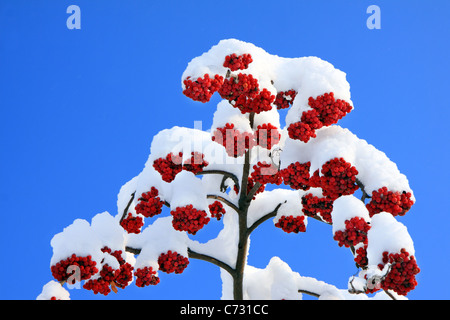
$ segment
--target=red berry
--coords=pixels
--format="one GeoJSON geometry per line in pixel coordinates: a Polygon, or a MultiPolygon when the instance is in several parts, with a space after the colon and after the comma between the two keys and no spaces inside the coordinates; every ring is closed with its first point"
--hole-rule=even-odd
{"type": "Polygon", "coordinates": [[[177,174],[182,171],[183,167],[182,164],[182,160],[183,154],[180,152],[177,156],[172,153],[168,154],[165,158],[159,158],[154,161],[153,166],[157,172],[158,171],[161,174],[162,178],[165,182],[172,182],[177,174]]]}
{"type": "Polygon", "coordinates": [[[141,214],[146,217],[152,217],[161,213],[164,203],[159,196],[159,192],[155,187],[151,187],[151,191],[142,194],[137,205],[136,205],[135,209],[138,214],[141,214]]]}
{"type": "Polygon", "coordinates": [[[219,90],[219,89],[223,83],[223,76],[215,75],[213,79],[208,75],[210,74],[206,74],[202,77],[200,77],[195,80],[191,80],[190,77],[186,78],[183,82],[186,88],[183,90],[183,94],[195,101],[199,101],[204,103],[209,101],[211,97],[215,92],[219,90]]]}
{"type": "Polygon", "coordinates": [[[258,161],[257,165],[253,166],[253,171],[251,174],[251,178],[254,182],[258,182],[264,185],[269,183],[271,184],[280,185],[282,182],[282,178],[277,167],[273,163],[259,162],[258,161]]]}
{"type": "Polygon", "coordinates": [[[141,228],[144,224],[142,217],[138,216],[134,216],[130,213],[128,213],[128,216],[121,221],[120,224],[128,233],[136,233],[136,234],[140,233],[141,229],[141,228]]]}
{"type": "Polygon", "coordinates": [[[323,194],[328,197],[334,200],[343,195],[350,195],[354,193],[358,188],[356,181],[356,176],[358,172],[354,166],[347,162],[342,158],[335,158],[331,160],[326,162],[322,167],[322,175],[320,178],[320,184],[323,190],[323,194]]]}
{"type": "Polygon", "coordinates": [[[332,223],[331,213],[333,209],[333,200],[328,198],[324,197],[313,196],[312,194],[308,193],[302,197],[302,203],[303,207],[302,209],[303,213],[307,216],[316,217],[320,215],[321,218],[328,223],[332,223]]]}
{"type": "Polygon", "coordinates": [[[297,216],[295,217],[291,215],[289,216],[281,216],[275,225],[277,227],[288,233],[294,232],[292,233],[305,232],[306,230],[306,226],[304,222],[305,218],[305,216],[297,216]]]}
{"type": "Polygon", "coordinates": [[[303,190],[307,190],[310,188],[309,183],[310,174],[309,173],[310,166],[310,162],[304,163],[297,162],[289,165],[287,168],[280,170],[280,176],[282,177],[284,184],[289,186],[293,189],[297,190],[301,189],[303,190]]]}
{"type": "Polygon", "coordinates": [[[234,52],[233,54],[226,56],[225,59],[223,66],[228,68],[232,71],[241,70],[247,69],[249,64],[253,61],[251,55],[249,54],[236,55],[234,52]]]}
{"type": "Polygon", "coordinates": [[[224,146],[228,155],[236,158],[241,156],[250,148],[254,146],[256,142],[252,133],[242,132],[234,128],[234,124],[227,123],[224,128],[218,128],[213,132],[212,140],[224,146]]]}
{"type": "Polygon", "coordinates": [[[274,103],[277,107],[278,110],[288,108],[292,105],[297,93],[295,90],[289,90],[287,91],[281,91],[277,93],[274,103]]]}
{"type": "Polygon", "coordinates": [[[144,287],[150,285],[157,285],[160,281],[159,277],[156,276],[156,271],[154,271],[152,267],[147,266],[142,268],[138,268],[135,272],[136,280],[136,286],[140,287],[144,287]]]}
{"type": "Polygon", "coordinates": [[[175,230],[181,231],[185,231],[189,233],[194,235],[205,225],[211,220],[207,215],[207,213],[203,210],[199,210],[190,205],[182,207],[178,207],[170,212],[173,217],[172,223],[175,230]]]}
{"type": "Polygon", "coordinates": [[[333,238],[337,241],[339,246],[351,247],[361,243],[367,244],[367,233],[370,228],[370,226],[363,218],[359,217],[354,217],[349,220],[345,220],[345,230],[340,230],[336,231],[333,238]]]}
{"type": "Polygon", "coordinates": [[[176,252],[172,252],[170,249],[167,253],[163,253],[159,256],[158,261],[159,265],[159,269],[164,272],[169,273],[176,272],[174,273],[178,274],[182,273],[189,263],[189,259],[176,252]]]}
{"type": "Polygon", "coordinates": [[[213,203],[209,205],[209,209],[212,217],[216,218],[219,221],[221,218],[226,212],[221,202],[219,201],[214,201],[213,203]]]}
{"type": "Polygon", "coordinates": [[[280,142],[281,135],[278,130],[278,128],[274,126],[270,123],[266,123],[258,126],[256,132],[256,143],[260,146],[270,150],[272,147],[280,142]]]}
{"type": "Polygon", "coordinates": [[[414,203],[411,199],[411,193],[407,192],[397,192],[389,191],[386,186],[372,192],[372,196],[370,202],[366,206],[368,210],[371,217],[375,214],[382,212],[388,212],[395,216],[399,215],[402,216],[408,211],[414,203]]]}
{"type": "Polygon", "coordinates": [[[86,280],[98,272],[95,261],[93,261],[91,256],[82,257],[72,254],[72,256],[60,261],[51,267],[51,271],[54,278],[60,282],[69,280],[69,278],[74,280],[86,280]],[[75,279],[72,277],[73,273],[68,273],[68,266],[77,266],[79,269],[80,275],[79,273],[80,279],[75,279]]]}

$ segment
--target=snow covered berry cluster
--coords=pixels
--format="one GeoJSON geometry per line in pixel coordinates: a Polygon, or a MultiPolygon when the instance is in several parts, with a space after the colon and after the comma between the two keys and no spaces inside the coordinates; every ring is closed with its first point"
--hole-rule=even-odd
{"type": "Polygon", "coordinates": [[[84,281],[83,288],[104,295],[126,288],[133,281],[137,287],[155,286],[161,281],[159,272],[182,274],[193,258],[206,261],[221,267],[222,299],[301,299],[303,291],[325,299],[352,299],[357,294],[383,299],[403,297],[417,286],[416,276],[419,272],[413,242],[405,226],[398,219],[412,208],[415,198],[407,178],[386,155],[337,123],[354,109],[345,73],[317,57],[285,58],[270,54],[251,44],[232,39],[222,41],[208,51],[190,61],[181,78],[182,93],[190,99],[203,103],[209,102],[215,93],[220,100],[214,112],[211,127],[206,130],[178,127],[162,130],[152,140],[148,159],[142,171],[121,187],[117,201],[117,214],[113,216],[106,212],[94,216],[91,223],[79,218],[52,239],[53,254],[50,269],[55,280],[43,287],[41,299],[68,299],[68,294],[61,285],[73,281],[84,281]],[[359,272],[350,278],[347,291],[313,278],[301,276],[278,258],[272,258],[265,269],[249,266],[247,259],[251,233],[268,219],[287,236],[302,237],[310,220],[314,223],[323,223],[332,229],[331,236],[339,247],[350,249],[359,272]],[[217,236],[202,242],[197,234],[200,230],[209,229],[212,225],[222,227],[217,236]],[[284,124],[279,118],[285,113],[284,124]]]}

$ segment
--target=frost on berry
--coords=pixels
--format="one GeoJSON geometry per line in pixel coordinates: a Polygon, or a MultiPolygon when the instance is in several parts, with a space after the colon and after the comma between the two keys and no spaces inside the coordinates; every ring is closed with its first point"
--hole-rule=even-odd
{"type": "Polygon", "coordinates": [[[279,129],[270,123],[264,123],[266,124],[259,125],[257,126],[257,130],[255,131],[256,139],[256,144],[260,146],[269,150],[271,150],[273,146],[279,143],[280,141],[281,135],[278,130],[279,129]]]}
{"type": "Polygon", "coordinates": [[[189,76],[183,81],[185,88],[183,91],[183,94],[188,97],[195,101],[199,101],[203,103],[208,102],[213,94],[218,91],[221,86],[223,82],[223,77],[219,75],[215,75],[214,78],[210,78],[209,74],[206,74],[202,77],[200,77],[193,81],[189,76]]]}
{"type": "Polygon", "coordinates": [[[157,276],[157,272],[150,266],[146,266],[142,268],[138,268],[135,272],[136,280],[136,286],[140,287],[144,287],[150,285],[156,285],[160,282],[160,278],[157,276]]]}
{"type": "Polygon", "coordinates": [[[159,196],[159,191],[155,187],[151,187],[151,191],[142,194],[137,205],[136,205],[135,209],[138,214],[142,214],[145,217],[152,217],[161,213],[164,203],[159,196]]]}
{"type": "Polygon", "coordinates": [[[303,215],[294,217],[295,216],[289,215],[291,216],[281,216],[275,225],[277,227],[288,233],[295,233],[304,232],[306,231],[305,218],[303,215]]]}
{"type": "Polygon", "coordinates": [[[274,103],[276,105],[278,110],[283,109],[289,108],[292,105],[297,94],[298,93],[294,90],[290,90],[286,91],[281,91],[277,93],[274,103]]]}
{"type": "Polygon", "coordinates": [[[284,184],[289,186],[293,189],[297,190],[301,189],[302,190],[307,190],[310,188],[309,183],[310,174],[309,172],[310,166],[310,162],[304,163],[297,162],[291,164],[284,169],[280,170],[280,174],[283,180],[284,184]]]}
{"type": "Polygon", "coordinates": [[[203,210],[199,210],[193,207],[193,205],[186,205],[188,206],[178,207],[170,212],[173,217],[172,223],[175,230],[181,231],[185,231],[191,234],[195,235],[197,231],[198,231],[211,220],[207,215],[207,213],[203,210]]]}
{"type": "Polygon", "coordinates": [[[363,218],[359,217],[354,217],[349,220],[345,220],[345,229],[336,231],[334,235],[334,240],[338,241],[338,244],[341,248],[342,246],[349,247],[353,247],[360,243],[367,244],[367,233],[370,228],[370,226],[363,218]]]}
{"type": "Polygon", "coordinates": [[[358,188],[356,181],[356,176],[358,172],[356,168],[342,158],[334,158],[334,159],[327,161],[322,167],[320,179],[320,184],[323,190],[323,194],[328,197],[334,200],[343,195],[350,195],[354,193],[358,188]]]}
{"type": "Polygon", "coordinates": [[[333,200],[326,197],[321,197],[315,196],[309,193],[302,197],[302,204],[303,206],[302,211],[306,216],[315,217],[319,217],[326,222],[332,224],[332,218],[331,213],[333,209],[333,200]]]}
{"type": "Polygon", "coordinates": [[[288,133],[290,138],[303,141],[304,143],[308,142],[310,138],[315,138],[316,136],[315,131],[325,126],[329,126],[336,123],[348,113],[352,110],[352,106],[346,101],[334,98],[334,92],[329,92],[315,98],[309,96],[308,103],[312,110],[304,111],[302,114],[299,122],[291,123],[288,128],[288,133]]]}
{"type": "Polygon", "coordinates": [[[223,64],[224,67],[228,68],[232,71],[242,70],[247,69],[249,64],[254,61],[253,60],[251,54],[247,54],[237,55],[236,53],[232,53],[234,54],[227,55],[223,64]]]}
{"type": "Polygon", "coordinates": [[[60,261],[54,265],[51,266],[51,271],[54,278],[60,282],[67,281],[71,277],[73,272],[68,269],[71,266],[76,266],[80,272],[79,276],[80,276],[79,280],[86,280],[98,272],[96,265],[96,261],[93,261],[91,255],[85,256],[77,256],[76,254],[72,254],[71,256],[65,259],[60,261]]]}
{"type": "Polygon", "coordinates": [[[234,124],[227,123],[224,127],[216,129],[213,134],[212,140],[224,146],[227,153],[230,157],[234,157],[236,158],[242,156],[247,150],[255,145],[255,139],[253,133],[241,132],[234,128],[234,124]]]}
{"type": "Polygon", "coordinates": [[[218,219],[216,220],[220,221],[222,217],[226,212],[221,202],[219,201],[214,201],[213,203],[209,205],[209,210],[211,214],[212,217],[218,219]]]}
{"type": "Polygon", "coordinates": [[[175,251],[173,253],[170,249],[168,252],[160,254],[158,258],[159,270],[164,271],[162,272],[170,273],[174,272],[174,273],[178,274],[182,273],[189,263],[189,259],[180,254],[175,251]]]}
{"type": "Polygon", "coordinates": [[[375,214],[382,212],[388,212],[395,216],[399,215],[402,216],[411,208],[414,203],[411,199],[411,192],[397,192],[389,191],[386,186],[379,189],[372,192],[372,196],[370,202],[366,206],[368,210],[371,217],[375,214]]]}
{"type": "Polygon", "coordinates": [[[128,214],[120,223],[120,224],[126,232],[131,233],[139,234],[144,223],[143,218],[140,216],[135,216],[130,213],[128,213],[128,214]]]}

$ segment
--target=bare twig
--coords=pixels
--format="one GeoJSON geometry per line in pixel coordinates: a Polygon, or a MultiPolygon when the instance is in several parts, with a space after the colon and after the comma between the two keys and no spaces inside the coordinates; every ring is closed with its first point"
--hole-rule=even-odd
{"type": "Polygon", "coordinates": [[[136,191],[132,193],[129,201],[123,212],[122,216],[120,220],[120,224],[127,215],[129,208],[134,199],[136,191]]]}
{"type": "MultiPolygon", "coordinates": [[[[213,174],[220,174],[224,176],[224,178],[231,178],[238,189],[239,191],[240,187],[239,180],[235,174],[222,170],[205,170],[196,174],[196,175],[213,174]]],[[[224,184],[224,179],[221,184],[221,189],[223,188],[224,184]]]]}

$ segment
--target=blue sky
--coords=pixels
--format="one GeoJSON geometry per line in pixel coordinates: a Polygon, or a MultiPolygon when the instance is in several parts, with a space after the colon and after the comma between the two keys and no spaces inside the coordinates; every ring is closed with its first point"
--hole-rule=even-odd
{"type": "MultiPolygon", "coordinates": [[[[121,186],[141,171],[147,158],[152,137],[162,129],[178,126],[193,127],[195,121],[203,121],[204,129],[210,126],[217,99],[209,104],[196,103],[183,96],[181,89],[181,75],[190,60],[206,51],[222,39],[235,38],[253,43],[270,53],[286,57],[319,56],[347,74],[355,109],[339,123],[387,154],[408,178],[418,200],[410,212],[399,220],[407,226],[415,244],[417,261],[422,271],[417,277],[419,285],[408,297],[412,299],[449,299],[450,295],[443,284],[450,266],[449,232],[450,214],[445,193],[448,179],[449,135],[447,122],[450,115],[448,93],[450,82],[448,1],[343,1],[102,1],[46,1],[2,0],[0,4],[0,176],[1,243],[4,250],[0,259],[0,299],[34,299],[50,279],[51,238],[78,217],[89,220],[93,215],[105,211],[116,213],[117,194],[121,186]],[[74,4],[81,8],[81,30],[70,30],[66,27],[67,7],[74,4]],[[373,3],[381,8],[381,30],[368,30],[366,8],[373,3]]],[[[253,234],[248,263],[263,268],[275,254],[290,264],[293,270],[345,288],[348,278],[356,272],[350,252],[336,245],[329,227],[311,221],[305,234],[293,235],[284,234],[269,221],[253,234]]],[[[159,286],[142,289],[132,286],[105,299],[220,299],[221,283],[217,268],[201,261],[192,260],[184,275],[162,275],[159,286]]],[[[104,299],[89,291],[72,289],[70,293],[73,299],[104,299]]]]}

